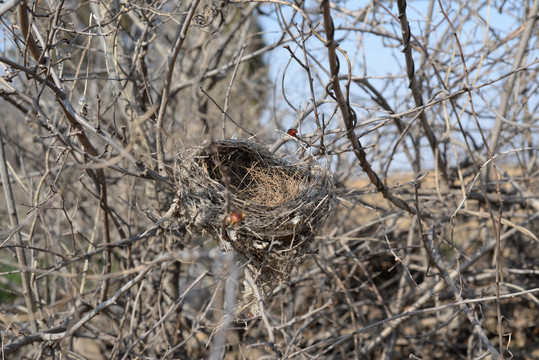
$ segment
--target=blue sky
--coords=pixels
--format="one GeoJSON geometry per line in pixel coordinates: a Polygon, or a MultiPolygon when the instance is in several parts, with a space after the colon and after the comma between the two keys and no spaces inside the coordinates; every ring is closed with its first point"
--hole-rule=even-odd
{"type": "MultiPolygon", "coordinates": [[[[522,8],[510,8],[511,3],[503,2],[502,14],[498,10],[501,2],[470,4],[470,8],[458,9],[459,3],[452,1],[441,1],[444,8],[456,29],[464,52],[471,83],[479,70],[480,80],[474,85],[480,85],[484,82],[505,74],[511,69],[511,59],[507,62],[503,62],[507,47],[502,47],[488,53],[489,44],[505,37],[512,32],[517,31],[521,24],[522,8]]],[[[390,104],[399,112],[413,107],[406,77],[405,60],[401,45],[397,40],[389,39],[367,32],[346,32],[342,30],[336,32],[336,37],[349,36],[340,40],[340,45],[348,54],[353,63],[353,76],[367,76],[373,85],[395,102],[390,104]],[[396,77],[402,79],[388,84],[387,77],[396,77]],[[399,88],[390,88],[396,84],[399,88]]],[[[311,96],[305,71],[292,60],[288,51],[279,47],[266,55],[272,80],[277,83],[276,100],[283,114],[287,114],[286,119],[281,126],[285,128],[295,120],[297,112],[281,100],[281,83],[284,72],[284,85],[287,98],[296,109],[302,109],[311,96]]],[[[457,68],[451,76],[458,76],[460,59],[452,35],[447,33],[450,28],[439,8],[438,2],[435,2],[432,25],[434,30],[430,36],[426,49],[440,61],[453,61],[457,68]],[[446,39],[443,47],[436,49],[442,36],[446,39]]],[[[421,39],[427,26],[425,22],[429,1],[408,1],[407,15],[413,35],[421,39]]],[[[382,1],[386,9],[378,6],[376,14],[370,13],[368,18],[376,17],[384,22],[383,29],[400,37],[400,25],[388,12],[396,16],[398,11],[396,2],[382,1]]],[[[281,30],[275,18],[276,14],[274,5],[264,5],[265,16],[260,16],[260,23],[265,32],[264,36],[268,44],[281,36],[281,30]]],[[[351,89],[351,100],[360,118],[368,119],[381,114],[368,106],[372,105],[365,93],[353,85],[351,89]]],[[[319,40],[312,38],[308,43],[309,50],[323,67],[327,67],[326,49],[319,40]]],[[[482,89],[481,93],[491,100],[494,108],[497,108],[499,90],[504,85],[503,81],[482,89]]],[[[346,1],[338,4],[351,10],[363,9],[370,1],[346,1]]],[[[348,25],[349,18],[340,18],[337,12],[333,12],[336,27],[348,25]]],[[[452,82],[450,91],[457,91],[465,85],[465,77],[452,82]]],[[[491,113],[484,113],[485,117],[481,120],[487,129],[491,126],[495,115],[491,113]]],[[[539,49],[531,48],[524,63],[528,63],[539,56],[539,49]]],[[[476,132],[476,125],[466,117],[463,125],[472,132],[476,132]]],[[[417,74],[422,54],[416,47],[414,53],[417,74]]],[[[280,6],[285,18],[289,19],[293,10],[286,6],[280,6]]],[[[431,87],[442,89],[437,79],[432,79],[431,87]]],[[[486,105],[478,98],[474,98],[474,102],[482,107],[486,105]]],[[[346,74],[346,67],[341,60],[341,74],[346,74]]],[[[317,94],[323,93],[324,88],[318,83],[317,94]]],[[[295,21],[300,26],[301,16],[296,14],[295,21]]],[[[314,2],[307,1],[306,7],[316,6],[314,2]]],[[[303,54],[298,50],[295,54],[303,60],[303,54]]],[[[337,120],[330,127],[342,126],[337,120]]],[[[510,45],[514,45],[519,40],[517,35],[510,45]]],[[[533,98],[529,101],[536,104],[539,99],[533,98]]],[[[321,19],[311,19],[314,25],[321,19]]],[[[314,128],[306,123],[307,130],[314,128]]],[[[295,44],[290,43],[291,48],[295,50],[295,44]]],[[[318,67],[312,61],[313,69],[318,67]]],[[[428,76],[434,76],[431,69],[428,76]]],[[[330,111],[328,106],[326,112],[330,111]]]]}

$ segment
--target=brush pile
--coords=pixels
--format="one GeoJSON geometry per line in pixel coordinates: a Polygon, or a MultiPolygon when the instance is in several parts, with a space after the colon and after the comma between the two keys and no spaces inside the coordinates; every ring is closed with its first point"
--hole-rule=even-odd
{"type": "Polygon", "coordinates": [[[177,185],[176,216],[183,220],[191,231],[209,235],[225,248],[231,247],[246,260],[258,286],[266,293],[288,277],[293,267],[309,254],[309,246],[324,222],[335,199],[331,174],[318,165],[293,164],[280,159],[259,143],[243,140],[228,140],[215,142],[205,148],[193,149],[177,164],[177,185]]]}

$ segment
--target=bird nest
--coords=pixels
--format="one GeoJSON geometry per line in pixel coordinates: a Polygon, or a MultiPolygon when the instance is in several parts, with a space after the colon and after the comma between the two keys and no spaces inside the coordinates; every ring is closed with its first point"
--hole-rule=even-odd
{"type": "Polygon", "coordinates": [[[177,164],[177,186],[176,215],[184,221],[190,230],[209,235],[225,247],[230,246],[248,261],[249,267],[256,281],[265,291],[273,289],[277,284],[286,279],[293,267],[309,254],[311,242],[324,223],[334,200],[332,177],[328,171],[317,165],[293,164],[279,158],[259,143],[243,140],[228,140],[215,142],[206,147],[192,150],[177,164]]]}

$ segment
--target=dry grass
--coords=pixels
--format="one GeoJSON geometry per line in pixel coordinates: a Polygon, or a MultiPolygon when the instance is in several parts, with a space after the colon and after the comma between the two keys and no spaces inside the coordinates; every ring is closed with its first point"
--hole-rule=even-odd
{"type": "Polygon", "coordinates": [[[300,174],[280,168],[275,168],[263,169],[258,164],[254,164],[248,169],[246,169],[246,177],[250,180],[245,186],[235,189],[235,194],[240,198],[255,203],[267,206],[274,206],[288,202],[297,198],[298,194],[302,193],[306,187],[310,186],[308,179],[300,174]]]}

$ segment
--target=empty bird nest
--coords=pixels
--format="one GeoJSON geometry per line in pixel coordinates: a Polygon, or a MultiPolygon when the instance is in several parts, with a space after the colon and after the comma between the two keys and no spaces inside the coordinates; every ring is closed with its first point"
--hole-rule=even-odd
{"type": "Polygon", "coordinates": [[[177,166],[177,184],[176,215],[184,221],[190,230],[209,235],[223,245],[229,245],[246,259],[259,284],[263,284],[267,290],[286,278],[294,266],[309,254],[309,245],[322,226],[335,199],[331,174],[319,165],[295,164],[280,159],[260,143],[244,140],[227,140],[215,142],[203,148],[194,149],[186,153],[177,166]]]}

